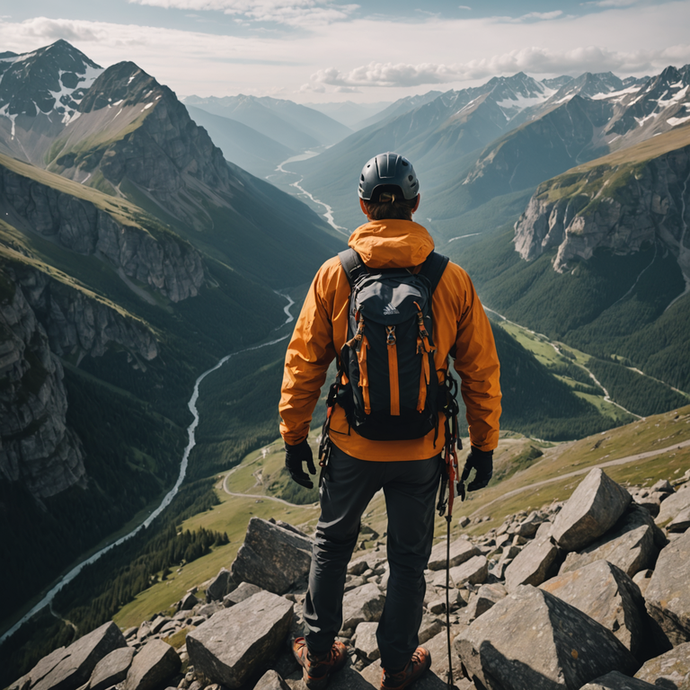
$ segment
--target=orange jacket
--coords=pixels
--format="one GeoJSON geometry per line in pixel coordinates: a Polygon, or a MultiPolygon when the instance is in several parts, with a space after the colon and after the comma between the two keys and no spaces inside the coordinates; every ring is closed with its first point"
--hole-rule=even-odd
{"type": "MultiPolygon", "coordinates": [[[[486,452],[497,447],[501,406],[498,360],[491,327],[470,278],[460,266],[449,262],[434,293],[432,304],[436,368],[441,382],[447,369],[449,355],[454,358],[454,367],[461,377],[461,393],[466,406],[471,444],[486,452]]],[[[328,367],[347,339],[350,286],[337,256],[323,264],[315,276],[297,321],[287,352],[279,409],[282,421],[279,429],[285,442],[292,445],[299,443],[307,437],[312,414],[326,377],[328,367]]],[[[412,221],[386,220],[370,222],[358,228],[351,236],[348,244],[359,253],[364,263],[373,268],[410,267],[420,265],[434,248],[433,240],[425,228],[412,221]]],[[[435,431],[420,439],[401,441],[374,441],[363,438],[350,428],[342,408],[336,406],[331,420],[330,433],[332,441],[339,449],[356,458],[374,461],[412,460],[431,458],[442,450],[444,440],[443,423],[434,444],[435,431]]]]}

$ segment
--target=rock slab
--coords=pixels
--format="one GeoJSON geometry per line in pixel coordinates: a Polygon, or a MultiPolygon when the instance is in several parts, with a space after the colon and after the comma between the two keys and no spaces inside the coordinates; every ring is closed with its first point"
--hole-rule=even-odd
{"type": "Polygon", "coordinates": [[[91,676],[89,683],[89,690],[105,690],[125,680],[133,659],[134,649],[130,647],[123,647],[115,650],[102,659],[96,666],[91,676]]]}
{"type": "Polygon", "coordinates": [[[559,546],[566,551],[576,551],[588,545],[612,527],[621,516],[632,499],[628,491],[609,478],[600,468],[594,468],[578,486],[556,517],[551,529],[551,534],[559,546]]]}
{"type": "Polygon", "coordinates": [[[644,612],[644,601],[636,584],[620,569],[605,561],[597,561],[580,569],[552,578],[541,585],[542,589],[551,593],[588,615],[608,629],[629,649],[636,658],[644,659],[648,644],[644,612]]]}
{"type": "MultiPolygon", "coordinates": [[[[450,543],[450,568],[455,567],[476,556],[482,555],[479,549],[466,538],[460,538],[450,543]]],[[[447,556],[447,542],[444,540],[433,547],[428,564],[428,568],[433,571],[445,569],[447,556]]]]}
{"type": "Polygon", "coordinates": [[[133,659],[124,684],[124,690],[153,690],[162,686],[180,671],[181,661],[176,651],[171,646],[159,639],[153,639],[144,646],[133,659]]]}
{"type": "Polygon", "coordinates": [[[660,626],[674,647],[690,641],[690,580],[690,532],[686,532],[661,551],[655,568],[645,594],[648,611],[660,626]]]}
{"type": "Polygon", "coordinates": [[[273,524],[266,520],[254,517],[250,520],[243,545],[239,549],[237,556],[231,567],[232,578],[237,582],[248,582],[275,594],[283,594],[301,579],[307,577],[311,563],[312,544],[310,540],[292,531],[273,524]]]}
{"type": "Polygon", "coordinates": [[[644,681],[624,675],[617,671],[613,671],[585,685],[581,690],[650,690],[657,687],[644,681]]]}
{"type": "Polygon", "coordinates": [[[99,661],[116,649],[127,646],[124,637],[116,624],[111,621],[77,640],[64,650],[65,655],[55,667],[37,683],[31,686],[37,690],[74,690],[87,682],[99,661]]]}
{"type": "Polygon", "coordinates": [[[492,690],[555,690],[559,688],[578,690],[585,684],[613,670],[629,675],[635,672],[639,665],[630,653],[611,632],[583,613],[549,593],[531,586],[520,586],[515,592],[497,603],[455,638],[454,646],[468,677],[474,681],[476,686],[492,690]]]}
{"type": "Polygon", "coordinates": [[[537,538],[525,547],[505,569],[505,586],[508,591],[515,591],[519,585],[529,585],[538,586],[557,572],[562,551],[551,537],[537,538]]]}
{"type": "Polygon", "coordinates": [[[579,553],[572,552],[568,554],[561,568],[561,573],[577,569],[597,560],[605,560],[619,567],[631,577],[641,570],[653,567],[660,548],[665,544],[665,538],[647,511],[633,504],[624,514],[612,529],[579,553]]]}
{"type": "Polygon", "coordinates": [[[646,662],[639,671],[635,674],[635,678],[643,680],[659,688],[677,688],[677,690],[690,690],[690,642],[682,644],[663,654],[646,662]]]}
{"type": "Polygon", "coordinates": [[[288,634],[293,617],[293,604],[286,599],[266,591],[262,591],[232,607],[220,611],[187,636],[187,650],[191,664],[212,682],[221,684],[231,689],[238,688],[263,664],[278,651],[288,634]]]}

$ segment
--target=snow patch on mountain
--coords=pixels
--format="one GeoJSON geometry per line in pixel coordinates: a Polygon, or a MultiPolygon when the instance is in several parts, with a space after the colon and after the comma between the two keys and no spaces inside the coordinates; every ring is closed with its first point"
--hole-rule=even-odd
{"type": "Polygon", "coordinates": [[[547,89],[541,94],[530,96],[517,95],[513,97],[505,99],[496,103],[501,109],[509,109],[521,111],[525,109],[542,103],[552,96],[556,91],[552,89],[547,89]]]}

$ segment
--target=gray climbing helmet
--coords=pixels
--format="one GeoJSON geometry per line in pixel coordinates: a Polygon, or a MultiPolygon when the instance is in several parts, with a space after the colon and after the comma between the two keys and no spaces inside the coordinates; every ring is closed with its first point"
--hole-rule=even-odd
{"type": "Polygon", "coordinates": [[[391,152],[379,154],[367,162],[361,172],[359,183],[359,197],[365,201],[378,201],[381,192],[398,190],[406,200],[414,199],[419,193],[419,182],[412,165],[404,156],[391,152]]]}

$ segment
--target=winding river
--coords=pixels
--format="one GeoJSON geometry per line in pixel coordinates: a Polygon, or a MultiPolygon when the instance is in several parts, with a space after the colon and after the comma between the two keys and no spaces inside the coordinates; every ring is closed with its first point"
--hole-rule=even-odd
{"type": "MultiPolygon", "coordinates": [[[[59,580],[55,586],[26,614],[12,627],[0,637],[0,644],[15,633],[21,626],[46,606],[50,606],[52,611],[52,602],[55,596],[81,572],[83,568],[95,562],[106,553],[120,545],[138,533],[141,529],[146,528],[168,507],[178,492],[185,478],[190,454],[196,444],[195,433],[199,423],[199,413],[197,407],[200,385],[204,379],[222,367],[229,359],[245,352],[256,350],[276,344],[288,338],[289,333],[276,339],[229,354],[220,360],[215,366],[201,374],[196,380],[191,398],[188,403],[188,407],[193,416],[193,420],[187,429],[188,437],[188,442],[181,459],[179,473],[175,484],[165,496],[159,506],[139,525],[129,533],[106,546],[80,563],[59,580]]],[[[287,318],[279,328],[291,323],[294,319],[290,310],[295,303],[287,294],[276,292],[289,302],[284,309],[287,318]]]]}

